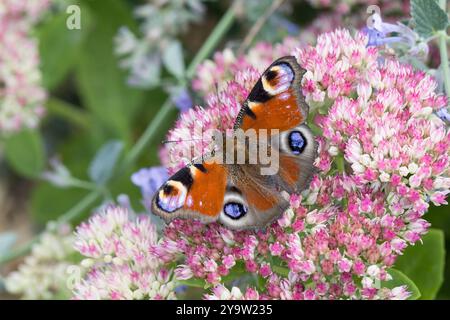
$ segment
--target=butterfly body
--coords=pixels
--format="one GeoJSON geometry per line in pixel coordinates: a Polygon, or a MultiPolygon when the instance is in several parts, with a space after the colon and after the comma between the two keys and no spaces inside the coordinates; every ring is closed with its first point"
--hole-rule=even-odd
{"type": "Polygon", "coordinates": [[[284,57],[277,60],[265,71],[248,96],[235,122],[233,137],[221,135],[216,143],[216,151],[198,161],[193,162],[173,175],[157,192],[152,203],[152,211],[168,221],[176,217],[199,219],[206,223],[217,221],[232,229],[262,228],[279,216],[289,205],[289,194],[298,193],[306,188],[314,171],[313,163],[316,156],[317,147],[313,135],[305,122],[309,110],[300,89],[300,81],[305,71],[299,66],[294,57],[284,57]]]}

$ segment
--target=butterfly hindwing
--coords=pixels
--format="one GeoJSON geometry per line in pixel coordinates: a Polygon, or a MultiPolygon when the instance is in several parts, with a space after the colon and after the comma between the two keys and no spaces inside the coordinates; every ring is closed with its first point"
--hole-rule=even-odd
{"type": "Polygon", "coordinates": [[[306,188],[315,170],[313,164],[317,154],[317,146],[312,133],[307,125],[303,124],[283,132],[277,137],[273,137],[273,141],[279,142],[271,145],[271,152],[278,152],[279,166],[277,173],[273,175],[261,175],[261,165],[230,165],[228,169],[230,173],[227,184],[227,188],[223,205],[224,209],[221,214],[219,220],[225,225],[232,229],[243,229],[263,227],[275,219],[289,207],[289,194],[299,193],[306,188]],[[231,213],[236,210],[236,216],[231,216],[225,212],[228,207],[231,213]]]}
{"type": "Polygon", "coordinates": [[[226,226],[231,229],[237,230],[253,228],[261,228],[265,226],[269,223],[288,207],[288,201],[284,199],[282,194],[273,189],[273,185],[263,184],[264,180],[258,178],[254,175],[250,177],[241,171],[241,175],[237,174],[234,178],[229,180],[224,200],[223,209],[219,217],[219,221],[226,226]]]}
{"type": "Polygon", "coordinates": [[[311,130],[306,124],[304,124],[280,133],[279,140],[279,144],[277,147],[279,151],[279,169],[278,174],[283,182],[284,189],[289,193],[299,193],[307,187],[309,182],[315,171],[314,162],[317,156],[317,150],[318,146],[311,130]]]}

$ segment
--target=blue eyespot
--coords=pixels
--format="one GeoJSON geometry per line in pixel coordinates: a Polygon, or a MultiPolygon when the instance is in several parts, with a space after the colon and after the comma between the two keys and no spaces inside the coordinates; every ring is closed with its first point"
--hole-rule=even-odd
{"type": "Polygon", "coordinates": [[[301,154],[304,150],[306,146],[306,140],[303,134],[299,131],[293,131],[289,134],[288,139],[289,147],[291,150],[293,154],[297,155],[301,154]]]}
{"type": "Polygon", "coordinates": [[[156,197],[156,203],[158,207],[167,213],[172,213],[177,210],[181,208],[184,204],[186,199],[187,193],[186,187],[182,186],[180,182],[169,180],[162,188],[158,193],[156,197]]]}
{"type": "Polygon", "coordinates": [[[158,207],[168,213],[172,213],[178,209],[177,205],[175,204],[173,200],[163,199],[159,198],[159,196],[158,195],[157,202],[158,207]]]}
{"type": "Polygon", "coordinates": [[[244,216],[247,212],[248,211],[247,207],[240,203],[233,202],[229,202],[224,205],[224,210],[223,208],[225,215],[226,215],[232,219],[239,219],[244,216]]]}

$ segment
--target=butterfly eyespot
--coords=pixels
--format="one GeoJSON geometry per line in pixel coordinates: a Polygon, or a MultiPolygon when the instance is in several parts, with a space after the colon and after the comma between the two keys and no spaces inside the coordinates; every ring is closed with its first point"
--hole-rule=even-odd
{"type": "Polygon", "coordinates": [[[186,188],[178,181],[168,181],[160,190],[157,195],[156,203],[158,207],[168,213],[171,213],[182,207],[185,203],[187,192],[186,188]]]}
{"type": "Polygon", "coordinates": [[[293,154],[297,155],[301,154],[304,150],[306,146],[307,142],[306,139],[303,134],[299,131],[292,131],[288,136],[288,144],[293,154]]]}
{"type": "Polygon", "coordinates": [[[248,211],[248,210],[246,206],[240,203],[234,202],[230,202],[225,204],[223,210],[226,216],[227,216],[232,219],[238,219],[246,215],[248,211]]]}
{"type": "Polygon", "coordinates": [[[172,186],[168,184],[166,184],[165,186],[164,184],[163,190],[164,194],[168,196],[169,195],[171,194],[173,190],[173,186],[172,186]]]}
{"type": "Polygon", "coordinates": [[[278,74],[278,72],[274,70],[269,70],[266,74],[266,78],[268,81],[272,81],[278,74]]]}

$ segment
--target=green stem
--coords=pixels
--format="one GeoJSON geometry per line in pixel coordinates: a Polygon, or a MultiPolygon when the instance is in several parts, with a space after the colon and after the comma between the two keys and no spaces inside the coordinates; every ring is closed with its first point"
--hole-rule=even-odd
{"type": "Polygon", "coordinates": [[[160,125],[164,124],[164,122],[172,109],[172,105],[170,100],[168,98],[159,111],[152,120],[136,143],[132,148],[127,154],[120,169],[124,170],[134,163],[150,143],[155,133],[160,129],[160,125]]]}
{"type": "Polygon", "coordinates": [[[445,91],[446,91],[448,97],[450,98],[450,74],[448,56],[446,40],[446,35],[444,31],[442,31],[439,36],[439,46],[441,61],[441,67],[443,72],[444,82],[445,91]]]}
{"type": "MultiPolygon", "coordinates": [[[[186,75],[187,79],[191,79],[195,75],[195,71],[199,63],[210,56],[223,37],[228,31],[235,19],[237,4],[237,0],[228,10],[219,22],[190,64],[187,69],[186,75]]],[[[149,124],[142,135],[135,144],[125,158],[122,164],[119,168],[119,173],[123,173],[125,169],[132,165],[152,141],[154,135],[167,118],[170,113],[172,106],[170,99],[167,99],[161,108],[149,124]]],[[[94,190],[58,219],[59,224],[71,222],[86,210],[90,208],[100,197],[103,193],[103,188],[94,190]]],[[[0,256],[0,265],[26,254],[31,250],[32,245],[40,239],[40,234],[28,243],[8,254],[0,256]]],[[[81,124],[84,120],[78,122],[81,124]]]]}
{"type": "MultiPolygon", "coordinates": [[[[80,212],[83,212],[93,205],[97,201],[101,194],[101,191],[95,190],[86,196],[79,202],[73,207],[58,219],[57,224],[61,225],[65,223],[69,223],[71,221],[75,218],[79,216],[80,212]]],[[[39,241],[42,234],[40,234],[25,244],[13,251],[8,252],[0,257],[0,266],[7,262],[15,259],[21,256],[27,254],[31,250],[33,245],[39,241]]]]}
{"type": "Polygon", "coordinates": [[[83,212],[89,208],[99,199],[102,194],[102,189],[98,189],[93,191],[86,196],[73,207],[66,212],[66,213],[59,217],[58,222],[59,225],[66,223],[70,223],[72,221],[77,217],[83,212]]]}
{"type": "Polygon", "coordinates": [[[70,180],[69,185],[72,187],[89,190],[95,190],[97,187],[97,185],[91,182],[82,180],[75,178],[70,178],[70,180]]]}
{"type": "Polygon", "coordinates": [[[276,0],[272,1],[271,5],[267,7],[263,15],[260,16],[247,35],[242,42],[242,43],[237,52],[238,56],[242,55],[248,47],[249,47],[256,36],[261,30],[267,21],[274,12],[282,5],[285,0],[276,0]]]}
{"type": "Polygon", "coordinates": [[[340,155],[336,157],[336,162],[337,168],[340,174],[341,173],[345,173],[345,160],[343,155],[340,155]]]}
{"type": "Polygon", "coordinates": [[[4,264],[5,263],[20,257],[28,253],[31,249],[34,244],[37,243],[41,236],[37,236],[24,245],[14,250],[15,251],[8,252],[0,257],[0,266],[4,264]]]}
{"type": "Polygon", "coordinates": [[[65,119],[71,123],[85,130],[90,124],[90,119],[88,115],[75,106],[71,105],[71,104],[57,98],[52,97],[46,102],[46,107],[49,113],[59,116],[65,119]]]}
{"type": "MultiPolygon", "coordinates": [[[[447,35],[445,30],[443,30],[439,32],[439,46],[441,62],[441,67],[443,71],[444,83],[445,90],[448,97],[450,98],[450,78],[449,61],[447,49],[446,38],[447,40],[447,35]]],[[[440,0],[439,3],[440,7],[446,12],[446,0],[440,0]]]]}
{"type": "Polygon", "coordinates": [[[239,1],[234,1],[234,2],[221,19],[218,23],[196,55],[191,62],[187,69],[186,74],[186,78],[190,79],[194,77],[198,65],[204,60],[209,57],[212,52],[217,46],[223,37],[228,31],[234,22],[239,1]]]}
{"type": "MultiPolygon", "coordinates": [[[[210,35],[191,62],[188,67],[186,73],[186,79],[190,79],[194,77],[197,66],[209,56],[229,29],[234,21],[236,12],[237,1],[233,3],[233,4],[218,23],[210,35]]],[[[148,126],[141,137],[127,155],[123,164],[122,169],[128,168],[134,162],[150,143],[154,135],[159,129],[161,125],[169,114],[172,107],[171,99],[167,99],[159,111],[148,126]]]]}

